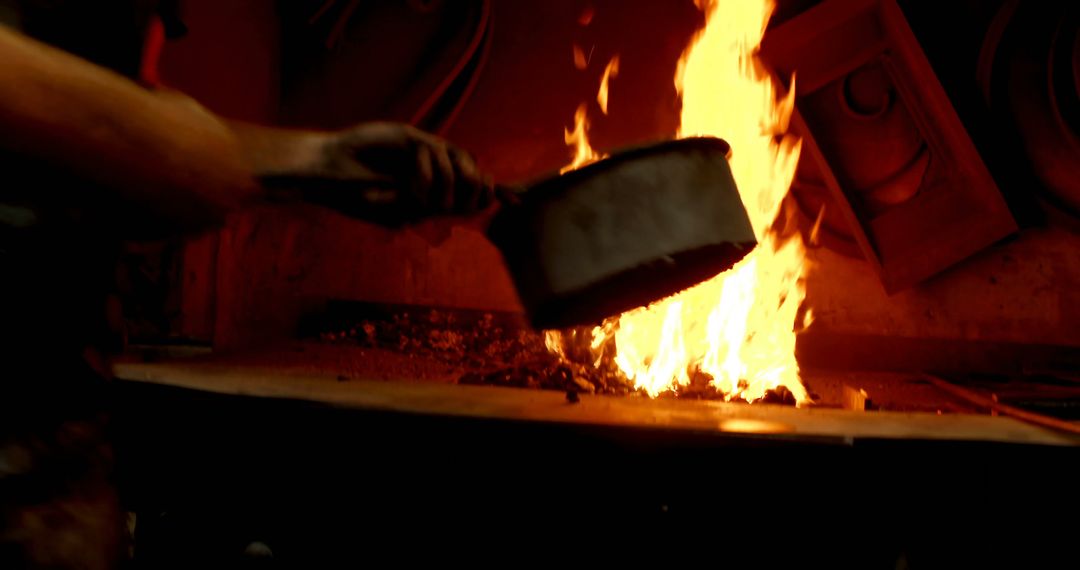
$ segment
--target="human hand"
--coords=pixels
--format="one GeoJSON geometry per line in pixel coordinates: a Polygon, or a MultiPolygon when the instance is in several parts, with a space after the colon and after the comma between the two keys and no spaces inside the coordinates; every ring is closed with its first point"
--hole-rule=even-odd
{"type": "Polygon", "coordinates": [[[326,183],[311,199],[347,214],[389,223],[414,220],[439,214],[468,215],[487,209],[495,200],[494,187],[489,178],[481,174],[472,158],[464,151],[436,136],[401,123],[374,122],[362,124],[343,131],[321,134],[315,140],[306,160],[287,174],[302,179],[306,177],[326,183]],[[394,213],[386,220],[379,220],[378,208],[394,213]]]}

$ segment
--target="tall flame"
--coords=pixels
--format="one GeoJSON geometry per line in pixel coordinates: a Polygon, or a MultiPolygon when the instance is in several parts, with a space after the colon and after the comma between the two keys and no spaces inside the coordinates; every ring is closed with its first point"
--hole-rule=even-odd
{"type": "MultiPolygon", "coordinates": [[[[652,396],[688,385],[696,372],[709,375],[711,384],[728,398],[762,399],[768,391],[786,386],[799,405],[809,401],[794,354],[796,330],[809,322],[809,311],[800,319],[800,308],[804,299],[805,249],[800,237],[784,237],[773,227],[795,174],[802,142],[785,134],[794,108],[794,88],[782,100],[770,75],[761,68],[755,56],[775,4],[770,0],[697,0],[697,6],[705,12],[706,25],[690,44],[679,63],[674,83],[682,98],[680,137],[710,135],[726,139],[733,149],[732,172],[760,245],[731,269],[702,284],[651,305],[625,313],[593,331],[593,350],[609,340],[615,342],[615,362],[626,377],[652,396]]],[[[566,171],[601,158],[588,144],[586,107],[581,106],[575,117],[576,130],[567,133],[566,143],[576,145],[576,158],[566,171]]]]}
{"type": "MultiPolygon", "coordinates": [[[[570,164],[560,169],[560,174],[576,169],[604,158],[608,156],[594,150],[589,142],[587,132],[589,127],[587,103],[581,103],[575,113],[575,123],[573,131],[564,129],[564,142],[575,150],[575,155],[570,164]]],[[[618,75],[619,58],[616,54],[609,62],[605,69],[597,96],[597,101],[602,111],[606,116],[610,80],[618,75]]]]}
{"type": "Polygon", "coordinates": [[[588,139],[587,132],[589,126],[587,110],[587,104],[582,103],[575,112],[575,126],[573,131],[564,129],[564,140],[567,145],[575,149],[575,155],[571,163],[559,170],[561,174],[576,169],[606,157],[606,155],[596,152],[591,146],[588,139]]]}
{"type": "Polygon", "coordinates": [[[597,101],[603,114],[608,115],[608,97],[610,81],[618,76],[619,68],[619,59],[616,54],[609,62],[604,72],[601,82],[597,97],[597,101]]]}

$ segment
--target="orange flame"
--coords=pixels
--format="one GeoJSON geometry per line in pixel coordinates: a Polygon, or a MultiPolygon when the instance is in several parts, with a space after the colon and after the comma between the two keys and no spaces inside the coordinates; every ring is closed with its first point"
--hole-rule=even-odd
{"type": "MultiPolygon", "coordinates": [[[[611,319],[593,331],[592,349],[596,352],[607,342],[615,342],[615,362],[624,375],[652,397],[687,385],[697,371],[710,376],[712,385],[729,399],[738,398],[753,401],[782,386],[788,388],[799,405],[809,402],[794,354],[796,330],[809,324],[809,311],[800,319],[800,310],[804,297],[805,249],[800,237],[784,237],[773,227],[795,174],[802,142],[785,134],[794,108],[794,88],[782,100],[770,75],[754,59],[774,7],[771,0],[696,0],[706,17],[706,27],[695,37],[679,62],[675,82],[683,103],[679,137],[712,135],[726,139],[734,150],[730,165],[760,245],[731,269],[706,282],[671,297],[611,319]]],[[[575,116],[575,131],[566,133],[566,144],[576,145],[576,157],[564,172],[602,158],[588,145],[586,107],[582,105],[575,116]]],[[[606,73],[601,100],[606,100],[606,73]]]]}
{"type": "Polygon", "coordinates": [[[573,131],[564,129],[564,140],[567,145],[575,149],[575,155],[571,163],[559,170],[561,174],[573,170],[605,158],[607,155],[596,152],[591,146],[588,139],[587,132],[589,125],[587,114],[587,104],[582,103],[575,112],[575,126],[573,131]]]}
{"type": "Polygon", "coordinates": [[[610,80],[617,77],[619,69],[619,58],[616,54],[610,61],[607,66],[603,75],[597,97],[597,101],[604,115],[608,115],[608,97],[610,80]]]}
{"type": "MultiPolygon", "coordinates": [[[[572,131],[564,129],[564,142],[576,151],[570,164],[560,169],[560,174],[582,167],[607,157],[606,154],[599,153],[593,149],[588,139],[587,132],[589,128],[588,113],[588,107],[586,103],[581,103],[575,113],[575,125],[572,131]]],[[[610,79],[618,75],[619,58],[617,54],[609,62],[605,69],[598,92],[597,100],[604,114],[607,115],[607,104],[610,79]]]]}
{"type": "Polygon", "coordinates": [[[545,331],[545,345],[549,352],[556,354],[564,358],[566,357],[562,344],[562,334],[558,331],[545,331]]]}

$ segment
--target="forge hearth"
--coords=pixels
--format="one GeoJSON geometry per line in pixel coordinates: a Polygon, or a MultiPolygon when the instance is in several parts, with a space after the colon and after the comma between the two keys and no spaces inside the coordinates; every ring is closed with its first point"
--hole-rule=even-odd
{"type": "MultiPolygon", "coordinates": [[[[559,392],[382,380],[339,380],[336,374],[266,364],[161,363],[121,366],[116,418],[132,486],[129,499],[138,514],[139,556],[168,565],[205,566],[208,560],[233,560],[253,540],[270,546],[276,564],[292,567],[333,567],[377,558],[444,563],[448,560],[504,562],[527,551],[532,559],[655,557],[711,557],[716,536],[739,536],[747,558],[747,565],[816,563],[891,568],[898,558],[993,566],[1010,552],[1021,566],[1076,559],[1069,540],[1018,538],[1007,521],[1021,513],[1025,530],[1055,527],[1043,514],[1075,506],[1067,468],[1075,454],[1058,436],[1001,417],[849,411],[581,395],[575,404],[559,392]],[[799,534],[777,547],[776,538],[749,529],[796,528],[799,534]],[[985,543],[1006,525],[1011,539],[985,543]],[[823,508],[843,514],[823,524],[823,508]],[[958,524],[977,536],[953,532],[958,524]],[[650,540],[636,542],[644,528],[650,540]]],[[[333,355],[315,350],[324,368],[333,355]]],[[[896,384],[896,376],[874,379],[884,385],[896,384]]]]}
{"type": "MultiPolygon", "coordinates": [[[[560,337],[528,328],[498,253],[479,232],[436,221],[401,231],[372,227],[314,207],[254,209],[235,216],[224,230],[183,246],[133,250],[125,275],[132,284],[124,301],[133,353],[206,353],[195,364],[333,378],[345,391],[371,380],[456,385],[450,395],[491,388],[539,388],[543,398],[605,398],[649,406],[725,400],[699,366],[708,354],[728,364],[733,346],[776,336],[782,349],[732,377],[735,392],[752,376],[767,377],[777,362],[808,390],[797,398],[788,387],[765,390],[752,406],[799,403],[808,409],[853,412],[874,423],[878,413],[989,414],[989,410],[936,389],[919,375],[932,374],[1067,418],[1073,412],[1080,334],[1068,324],[1079,320],[1077,235],[1054,225],[1017,230],[1014,201],[1039,179],[1009,177],[1016,155],[993,139],[1003,117],[1019,121],[1027,96],[1004,85],[1013,77],[1046,76],[1060,107],[1061,125],[1074,125],[1070,86],[1076,20],[1071,11],[1048,45],[1024,43],[1048,27],[1052,10],[1021,9],[1003,0],[971,1],[973,18],[955,6],[935,11],[910,0],[784,0],[770,22],[751,21],[742,32],[766,28],[760,48],[729,58],[742,63],[709,98],[682,97],[672,82],[709,18],[698,3],[601,3],[591,6],[475,2],[458,14],[439,4],[451,45],[424,74],[424,83],[438,84],[438,70],[453,67],[454,55],[469,55],[463,98],[436,121],[446,136],[471,151],[498,181],[511,184],[558,171],[585,155],[589,161],[617,148],[679,136],[680,112],[721,108],[740,93],[766,93],[747,130],[732,137],[732,164],[760,154],[768,165],[791,169],[759,185],[776,195],[744,197],[744,204],[771,203],[752,219],[769,263],[788,245],[796,246],[769,271],[751,271],[741,298],[757,297],[756,329],[733,333],[727,347],[702,347],[712,312],[737,325],[752,320],[723,314],[726,307],[749,305],[721,301],[721,285],[680,312],[682,341],[695,334],[693,353],[658,377],[652,392],[626,378],[671,354],[642,342],[635,362],[620,367],[609,330],[596,350],[596,330],[558,330],[560,337]],[[1049,70],[1024,67],[1046,52],[1054,55],[1049,70]],[[763,120],[772,136],[759,138],[763,120]],[[523,107],[521,92],[535,96],[523,107]]],[[[338,3],[331,10],[341,24],[338,50],[327,49],[319,25],[283,30],[282,50],[304,48],[282,64],[282,85],[259,84],[261,109],[281,108],[250,120],[333,127],[377,112],[345,106],[362,86],[352,68],[387,71],[347,39],[386,37],[410,28],[413,8],[394,7],[398,20],[367,23],[338,3]],[[316,104],[331,84],[333,104],[316,104]]],[[[194,37],[162,65],[183,88],[182,50],[204,40],[194,37]]],[[[207,30],[208,12],[191,13],[193,29],[207,30]]],[[[1069,198],[1064,175],[1051,193],[1069,198]]],[[[413,92],[401,105],[429,95],[413,92]]],[[[707,79],[715,65],[696,71],[707,79]]]]}
{"type": "MultiPolygon", "coordinates": [[[[119,366],[121,377],[245,394],[253,384],[270,390],[267,395],[307,398],[304,386],[330,384],[347,393],[369,389],[372,382],[402,385],[407,392],[417,386],[433,386],[468,410],[470,389],[483,387],[510,388],[508,399],[530,401],[533,391],[566,403],[569,397],[591,396],[616,406],[623,399],[642,414],[639,421],[650,422],[650,405],[678,401],[691,406],[698,400],[724,402],[724,397],[699,376],[687,387],[652,399],[613,369],[561,358],[546,347],[544,335],[529,328],[520,314],[340,302],[329,305],[329,311],[308,321],[304,329],[307,340],[289,342],[262,349],[178,359],[162,352],[151,358],[148,370],[131,361],[119,366]],[[276,377],[292,380],[274,388],[276,377]]],[[[927,420],[953,415],[989,418],[994,411],[934,386],[922,371],[873,371],[850,359],[836,358],[832,366],[818,360],[801,374],[814,401],[804,407],[815,412],[834,411],[857,416],[851,421],[879,422],[877,415],[886,412],[927,414],[927,420]]],[[[1067,419],[1080,417],[1080,390],[1066,374],[1009,372],[1004,367],[996,374],[947,371],[945,376],[982,394],[996,394],[1000,401],[1067,419]]],[[[794,405],[790,395],[777,390],[751,405],[735,398],[730,405],[757,417],[752,408],[774,409],[794,405]]],[[[916,362],[920,356],[908,346],[906,358],[916,362]]],[[[827,346],[827,353],[840,349],[827,346]]]]}
{"type": "MultiPolygon", "coordinates": [[[[331,305],[324,316],[309,323],[307,333],[328,346],[371,348],[443,363],[455,370],[457,384],[541,389],[590,394],[648,396],[622,374],[611,358],[598,358],[589,348],[591,327],[562,331],[558,340],[552,340],[551,333],[533,330],[521,314],[412,307],[396,307],[357,303],[338,302],[331,305]]],[[[692,376],[690,385],[662,393],[662,398],[725,400],[725,395],[709,384],[712,379],[702,372],[692,376]]],[[[762,402],[793,405],[795,401],[790,392],[781,387],[768,392],[762,402]]]]}

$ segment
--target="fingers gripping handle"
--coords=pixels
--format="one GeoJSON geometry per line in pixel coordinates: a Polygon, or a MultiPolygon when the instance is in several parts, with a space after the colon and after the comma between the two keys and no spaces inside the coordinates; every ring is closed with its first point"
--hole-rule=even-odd
{"type": "MultiPolygon", "coordinates": [[[[392,180],[380,181],[366,181],[328,177],[315,177],[307,175],[269,175],[260,177],[260,182],[265,190],[269,201],[277,203],[306,202],[326,207],[350,217],[389,227],[398,227],[434,217],[454,217],[454,212],[418,203],[408,190],[392,180]]],[[[477,213],[465,216],[467,226],[479,221],[481,226],[486,226],[485,222],[490,216],[484,214],[492,209],[493,201],[503,205],[517,205],[526,188],[519,186],[489,185],[490,191],[483,194],[476,206],[477,213]]]]}

